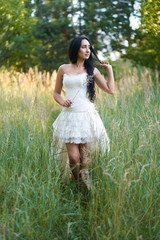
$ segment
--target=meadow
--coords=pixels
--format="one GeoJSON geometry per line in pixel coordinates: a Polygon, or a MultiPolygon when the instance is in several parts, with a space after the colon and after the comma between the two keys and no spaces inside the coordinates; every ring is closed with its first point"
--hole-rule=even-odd
{"type": "Polygon", "coordinates": [[[160,104],[158,73],[142,67],[134,67],[129,63],[121,63],[113,65],[117,86],[117,91],[115,95],[108,95],[97,89],[97,96],[96,105],[105,126],[110,139],[110,152],[102,157],[101,153],[93,154],[92,159],[92,166],[90,170],[91,182],[91,191],[89,196],[85,197],[79,192],[73,181],[64,185],[61,178],[60,169],[55,157],[50,154],[53,130],[51,125],[62,109],[53,99],[53,90],[55,82],[56,72],[54,71],[52,75],[46,72],[40,72],[36,69],[30,69],[27,73],[3,70],[0,71],[0,240],[160,240],[160,234],[160,114],[160,104]]]}

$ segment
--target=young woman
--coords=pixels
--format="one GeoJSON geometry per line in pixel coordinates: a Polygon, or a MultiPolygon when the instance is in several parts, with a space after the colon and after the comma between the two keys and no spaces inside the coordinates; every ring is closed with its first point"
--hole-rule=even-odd
{"type": "Polygon", "coordinates": [[[69,166],[75,179],[75,180],[83,182],[87,189],[90,189],[90,182],[88,168],[90,164],[90,154],[92,150],[96,148],[99,144],[104,151],[109,150],[109,140],[106,131],[93,102],[95,98],[95,82],[99,88],[109,94],[114,94],[115,90],[115,86],[112,68],[108,63],[100,62],[101,67],[106,69],[108,77],[107,82],[103,77],[99,71],[94,65],[92,54],[99,60],[88,38],[84,36],[78,36],[71,41],[69,48],[69,56],[71,63],[69,64],[64,64],[59,67],[54,92],[54,98],[56,102],[63,106],[62,112],[60,114],[53,124],[54,131],[53,138],[52,147],[58,146],[60,152],[63,152],[65,147],[67,151],[69,159],[69,166]],[[66,100],[61,96],[61,92],[64,85],[66,93],[66,100]]]}

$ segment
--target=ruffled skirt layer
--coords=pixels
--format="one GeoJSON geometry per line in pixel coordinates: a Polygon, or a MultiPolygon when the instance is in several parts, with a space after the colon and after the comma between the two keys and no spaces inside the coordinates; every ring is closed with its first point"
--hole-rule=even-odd
{"type": "Polygon", "coordinates": [[[96,109],[92,107],[93,108],[83,111],[72,111],[66,108],[62,110],[62,111],[57,118],[53,124],[53,129],[54,129],[52,145],[51,150],[52,154],[56,155],[56,159],[59,159],[61,163],[61,166],[65,175],[69,169],[69,162],[65,143],[69,143],[82,144],[89,143],[91,152],[101,149],[102,153],[109,152],[110,148],[109,143],[109,139],[102,121],[96,109]]]}
{"type": "Polygon", "coordinates": [[[53,141],[55,142],[59,139],[61,142],[66,143],[74,143],[78,144],[91,143],[97,142],[101,145],[104,150],[107,149],[109,152],[109,139],[105,129],[102,121],[96,109],[92,109],[94,110],[83,111],[85,112],[80,112],[62,111],[53,124],[54,133],[53,136],[53,141]]]}

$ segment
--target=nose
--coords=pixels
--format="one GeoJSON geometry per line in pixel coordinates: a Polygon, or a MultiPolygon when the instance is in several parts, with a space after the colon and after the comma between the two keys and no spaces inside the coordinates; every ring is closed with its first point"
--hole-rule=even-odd
{"type": "Polygon", "coordinates": [[[87,52],[90,52],[90,48],[88,46],[87,48],[87,52]]]}

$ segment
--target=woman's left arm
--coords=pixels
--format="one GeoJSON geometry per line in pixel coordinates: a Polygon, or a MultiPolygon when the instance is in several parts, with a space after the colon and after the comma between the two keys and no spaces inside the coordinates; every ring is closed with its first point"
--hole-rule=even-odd
{"type": "Polygon", "coordinates": [[[112,66],[108,63],[106,63],[102,62],[101,67],[106,69],[107,70],[108,80],[106,81],[97,68],[94,69],[94,73],[95,81],[98,86],[99,87],[104,91],[110,94],[114,94],[116,90],[114,78],[113,73],[112,66]]]}

